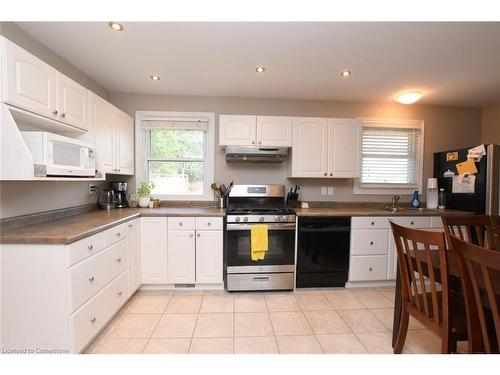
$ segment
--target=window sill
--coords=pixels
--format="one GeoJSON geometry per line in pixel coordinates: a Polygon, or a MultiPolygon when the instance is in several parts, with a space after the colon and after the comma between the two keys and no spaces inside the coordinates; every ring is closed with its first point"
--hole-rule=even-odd
{"type": "Polygon", "coordinates": [[[360,181],[355,179],[353,189],[353,194],[358,195],[411,195],[415,190],[419,190],[421,193],[421,186],[415,187],[396,187],[398,186],[390,187],[377,186],[369,187],[362,187],[359,182],[360,181]]]}

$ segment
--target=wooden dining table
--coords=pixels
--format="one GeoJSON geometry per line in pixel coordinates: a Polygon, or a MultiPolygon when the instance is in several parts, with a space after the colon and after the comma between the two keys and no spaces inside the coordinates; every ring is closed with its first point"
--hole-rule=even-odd
{"type": "MultiPolygon", "coordinates": [[[[455,254],[448,250],[447,257],[448,263],[449,285],[450,292],[453,294],[453,298],[464,298],[463,295],[461,279],[460,273],[455,254]]],[[[397,270],[394,308],[394,315],[392,339],[392,347],[394,348],[399,330],[402,307],[402,303],[400,269],[399,264],[397,270]]],[[[438,251],[431,251],[431,255],[434,273],[436,280],[440,280],[441,278],[439,255],[438,251]]],[[[424,250],[412,250],[410,254],[412,258],[416,258],[414,254],[418,251],[419,259],[422,263],[424,276],[428,276],[428,273],[426,265],[427,262],[424,250]]],[[[500,285],[500,274],[491,274],[493,285],[500,285]]],[[[484,307],[489,308],[487,299],[483,299],[484,307]]],[[[500,290],[495,290],[495,294],[500,294],[500,290]]]]}

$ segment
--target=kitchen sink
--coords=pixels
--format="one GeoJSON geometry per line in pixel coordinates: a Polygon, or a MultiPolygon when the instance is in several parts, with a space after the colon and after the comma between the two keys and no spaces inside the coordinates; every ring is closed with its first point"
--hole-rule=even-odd
{"type": "Polygon", "coordinates": [[[385,208],[379,208],[379,210],[381,210],[393,213],[412,212],[418,213],[423,212],[428,212],[435,211],[434,209],[420,208],[400,207],[395,206],[397,207],[386,206],[385,208]]]}

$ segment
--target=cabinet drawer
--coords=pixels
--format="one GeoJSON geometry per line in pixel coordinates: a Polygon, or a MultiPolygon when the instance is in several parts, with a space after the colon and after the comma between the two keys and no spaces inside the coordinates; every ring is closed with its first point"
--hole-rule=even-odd
{"type": "Polygon", "coordinates": [[[227,290],[233,291],[244,290],[273,290],[271,289],[280,290],[291,290],[294,286],[294,273],[271,273],[267,274],[263,273],[264,274],[227,274],[227,290]]]}
{"type": "Polygon", "coordinates": [[[353,230],[351,238],[351,255],[387,255],[388,251],[388,240],[389,230],[353,230]]]}
{"type": "Polygon", "coordinates": [[[440,216],[435,216],[437,217],[431,217],[431,228],[443,228],[443,225],[442,220],[440,216]]]}
{"type": "Polygon", "coordinates": [[[109,320],[127,300],[127,272],[123,272],[115,279],[95,296],[79,309],[72,314],[69,319],[72,338],[72,351],[77,353],[82,351],[106,324],[109,320]]]}
{"type": "Polygon", "coordinates": [[[125,223],[105,231],[106,247],[111,245],[121,240],[126,238],[128,232],[127,228],[128,223],[125,223]]]}
{"type": "Polygon", "coordinates": [[[351,263],[349,275],[349,281],[363,281],[382,280],[386,280],[387,276],[387,256],[352,256],[351,259],[351,263]]]}
{"type": "Polygon", "coordinates": [[[169,217],[168,220],[168,230],[195,230],[195,217],[169,217]]]}
{"type": "Polygon", "coordinates": [[[395,217],[390,219],[396,223],[396,224],[410,228],[431,228],[431,218],[429,217],[395,217]]]}
{"type": "Polygon", "coordinates": [[[70,292],[69,297],[69,301],[70,311],[72,312],[100,290],[127,267],[127,241],[122,240],[108,248],[76,265],[68,270],[68,276],[70,292]]]}
{"type": "Polygon", "coordinates": [[[88,257],[98,253],[106,247],[105,234],[102,232],[75,242],[69,245],[70,249],[70,266],[75,264],[88,257]]]}
{"type": "Polygon", "coordinates": [[[220,217],[197,217],[196,220],[196,230],[222,230],[223,228],[223,219],[220,217]]]}
{"type": "Polygon", "coordinates": [[[386,229],[390,228],[388,217],[353,217],[351,223],[351,229],[386,229]]]}

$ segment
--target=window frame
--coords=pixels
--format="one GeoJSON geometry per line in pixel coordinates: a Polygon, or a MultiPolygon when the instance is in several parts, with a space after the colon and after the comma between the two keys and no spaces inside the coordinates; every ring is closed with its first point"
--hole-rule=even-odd
{"type": "Polygon", "coordinates": [[[155,199],[159,199],[163,201],[176,201],[180,200],[191,201],[213,201],[213,193],[210,187],[214,179],[215,149],[215,113],[207,112],[181,112],[159,111],[135,111],[135,151],[136,169],[135,182],[137,187],[142,181],[148,181],[148,160],[146,157],[148,142],[145,135],[148,134],[142,130],[142,121],[156,117],[159,119],[166,120],[170,118],[180,119],[184,118],[187,120],[194,118],[205,118],[208,120],[205,138],[204,172],[203,185],[203,195],[183,195],[179,194],[175,195],[165,194],[150,194],[155,199]]]}
{"type": "MultiPolygon", "coordinates": [[[[363,125],[363,130],[365,127],[376,128],[401,129],[416,129],[420,130],[420,137],[421,141],[419,146],[419,166],[420,166],[417,178],[417,187],[408,187],[404,185],[378,183],[380,184],[368,183],[362,184],[361,177],[354,180],[353,194],[381,195],[410,194],[416,189],[422,193],[423,179],[425,132],[425,120],[393,119],[367,118],[361,118],[363,125]]],[[[361,151],[361,159],[363,155],[361,151]]],[[[363,161],[361,160],[361,166],[363,161]]]]}

